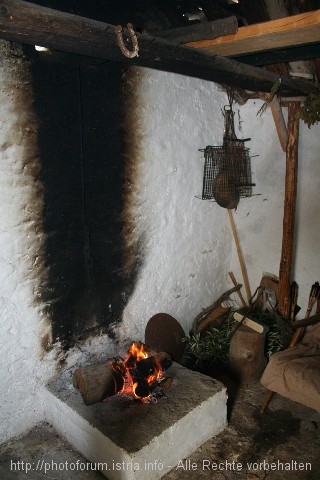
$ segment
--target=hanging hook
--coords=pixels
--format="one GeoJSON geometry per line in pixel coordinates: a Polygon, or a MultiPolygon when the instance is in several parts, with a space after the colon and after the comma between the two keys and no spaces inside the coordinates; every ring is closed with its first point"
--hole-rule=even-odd
{"type": "Polygon", "coordinates": [[[128,58],[133,58],[137,56],[138,56],[139,49],[137,37],[134,31],[133,27],[131,23],[127,23],[127,27],[132,44],[133,48],[132,50],[129,50],[125,45],[123,37],[122,30],[123,30],[121,25],[117,25],[115,28],[118,44],[120,49],[124,56],[128,58]]]}

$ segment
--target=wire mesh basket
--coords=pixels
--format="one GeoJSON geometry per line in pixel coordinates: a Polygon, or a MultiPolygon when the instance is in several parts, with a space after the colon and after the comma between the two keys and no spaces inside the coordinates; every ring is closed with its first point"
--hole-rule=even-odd
{"type": "Polygon", "coordinates": [[[221,206],[225,208],[236,208],[241,198],[252,196],[252,187],[255,185],[252,183],[251,160],[249,154],[249,150],[243,143],[249,139],[240,140],[235,137],[233,122],[233,112],[229,110],[225,112],[226,118],[226,129],[223,146],[208,146],[203,150],[205,162],[204,167],[202,198],[204,200],[213,199],[221,206]]]}

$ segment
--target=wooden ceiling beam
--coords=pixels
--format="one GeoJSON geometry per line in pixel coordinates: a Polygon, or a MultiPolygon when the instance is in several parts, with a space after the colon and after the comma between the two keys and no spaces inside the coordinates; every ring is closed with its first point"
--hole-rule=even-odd
{"type": "Polygon", "coordinates": [[[153,36],[164,39],[177,44],[200,40],[211,39],[226,35],[234,34],[238,29],[238,23],[235,16],[231,16],[224,19],[190,25],[186,27],[182,27],[164,31],[160,31],[154,32],[153,36]]]}
{"type": "Polygon", "coordinates": [[[295,15],[266,22],[240,27],[236,33],[210,40],[190,42],[185,45],[207,53],[223,56],[229,56],[233,57],[268,51],[275,49],[288,48],[320,42],[320,10],[295,15]]]}
{"type": "Polygon", "coordinates": [[[257,66],[284,63],[313,60],[320,57],[320,42],[315,44],[309,44],[306,46],[301,46],[289,48],[273,50],[264,52],[259,52],[251,54],[232,57],[227,58],[233,58],[244,63],[257,66]]]}
{"type": "MultiPolygon", "coordinates": [[[[115,26],[40,6],[21,0],[0,0],[0,38],[30,45],[39,45],[53,50],[71,53],[96,58],[152,68],[177,73],[215,82],[234,88],[239,88],[248,90],[269,92],[280,76],[276,73],[218,56],[214,56],[183,46],[178,46],[167,41],[145,35],[136,35],[140,55],[128,59],[122,52],[117,37],[115,26]]],[[[304,80],[285,77],[282,81],[279,93],[290,96],[310,93],[314,86],[309,82],[304,80]]],[[[122,34],[124,46],[131,50],[132,44],[128,30],[124,28],[122,34]]]]}

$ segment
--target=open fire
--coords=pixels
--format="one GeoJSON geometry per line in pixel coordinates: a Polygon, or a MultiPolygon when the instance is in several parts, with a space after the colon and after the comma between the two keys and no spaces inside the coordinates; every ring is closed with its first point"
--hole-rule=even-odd
{"type": "Polygon", "coordinates": [[[164,380],[166,370],[172,365],[172,359],[166,352],[156,353],[151,350],[142,342],[136,341],[131,344],[125,359],[118,357],[112,361],[112,367],[114,371],[115,389],[115,393],[133,394],[135,398],[143,400],[149,397],[157,386],[164,380]]]}
{"type": "Polygon", "coordinates": [[[73,384],[80,392],[85,404],[88,405],[103,401],[116,394],[122,394],[131,396],[141,401],[151,400],[152,401],[163,396],[163,388],[168,388],[171,382],[171,378],[166,376],[166,371],[172,364],[172,359],[170,355],[164,352],[154,352],[146,345],[140,341],[136,341],[131,343],[126,355],[124,358],[119,356],[106,361],[81,367],[75,370],[73,377],[73,384]]]}

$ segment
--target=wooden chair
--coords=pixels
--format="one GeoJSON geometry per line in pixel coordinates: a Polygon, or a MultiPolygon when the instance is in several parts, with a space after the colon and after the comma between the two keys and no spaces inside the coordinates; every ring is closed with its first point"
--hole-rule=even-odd
{"type": "MultiPolygon", "coordinates": [[[[271,356],[268,364],[260,380],[261,384],[268,387],[272,383],[279,385],[277,393],[285,396],[317,410],[320,410],[320,387],[319,388],[319,400],[315,401],[307,395],[296,396],[294,392],[295,386],[287,382],[290,380],[285,378],[286,372],[283,373],[283,385],[281,385],[281,374],[277,375],[277,369],[281,364],[286,365],[290,364],[290,356],[297,361],[295,364],[291,364],[292,367],[297,369],[297,375],[299,375],[299,369],[303,365],[303,361],[307,366],[307,361],[310,362],[310,369],[308,365],[309,374],[312,374],[312,368],[316,375],[320,377],[320,324],[315,326],[320,320],[320,312],[314,315],[294,322],[295,332],[288,348],[271,356]],[[305,335],[304,334],[306,326],[314,325],[305,335]],[[307,353],[307,357],[304,359],[303,354],[307,353]],[[300,349],[300,339],[302,344],[300,349]],[[314,358],[312,353],[314,351],[314,358]],[[292,394],[290,396],[290,389],[292,394]]],[[[268,389],[262,406],[260,412],[264,413],[272,398],[275,391],[268,389]]],[[[295,377],[294,372],[290,379],[295,377]]]]}

